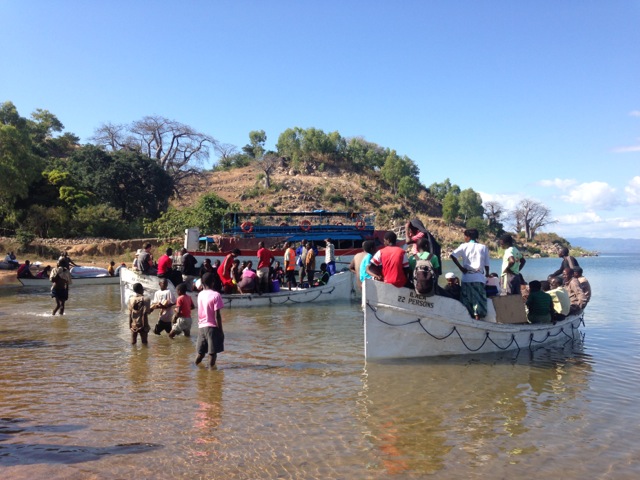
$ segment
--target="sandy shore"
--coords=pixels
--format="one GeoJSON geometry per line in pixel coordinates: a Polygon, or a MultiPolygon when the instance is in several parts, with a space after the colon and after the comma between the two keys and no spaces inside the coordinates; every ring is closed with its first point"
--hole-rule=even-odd
{"type": "MultiPolygon", "coordinates": [[[[22,285],[17,278],[17,270],[0,270],[0,288],[10,288],[21,287],[22,285]]],[[[74,262],[83,266],[92,266],[104,268],[108,268],[110,260],[98,258],[85,258],[80,257],[76,258],[73,258],[74,262]]],[[[54,267],[57,261],[53,260],[49,260],[29,259],[33,264],[40,262],[40,266],[44,267],[48,265],[54,267]]],[[[41,268],[32,268],[32,273],[35,275],[41,268]]]]}

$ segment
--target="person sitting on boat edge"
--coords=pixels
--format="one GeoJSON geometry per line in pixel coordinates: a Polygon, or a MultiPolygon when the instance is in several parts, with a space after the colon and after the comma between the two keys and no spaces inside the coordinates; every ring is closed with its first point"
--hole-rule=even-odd
{"type": "Polygon", "coordinates": [[[555,311],[554,309],[552,297],[547,293],[541,290],[541,282],[537,280],[529,281],[529,295],[526,302],[527,312],[527,319],[531,324],[551,323],[552,317],[555,311]]]}
{"type": "Polygon", "coordinates": [[[270,269],[275,260],[273,253],[265,247],[264,241],[260,241],[258,244],[257,259],[258,257],[256,289],[259,294],[263,292],[268,293],[270,290],[270,269]]]}
{"type": "Polygon", "coordinates": [[[231,275],[231,270],[233,265],[233,261],[239,256],[241,255],[241,251],[237,248],[232,250],[225,258],[223,262],[218,269],[217,273],[221,280],[224,293],[232,293],[234,286],[233,279],[231,275]]]}
{"type": "Polygon", "coordinates": [[[5,258],[5,262],[6,262],[9,269],[11,270],[19,268],[20,264],[17,260],[15,255],[13,251],[9,251],[11,252],[8,252],[5,258]]]}
{"type": "Polygon", "coordinates": [[[488,249],[485,245],[478,243],[479,234],[477,229],[466,229],[464,233],[465,242],[451,253],[450,258],[463,274],[461,288],[461,300],[468,310],[471,316],[478,320],[482,319],[486,316],[488,311],[485,285],[486,283],[486,278],[489,274],[490,260],[488,249]]]}
{"type": "Polygon", "coordinates": [[[141,272],[148,275],[157,275],[157,268],[153,264],[153,258],[151,252],[152,247],[151,243],[147,243],[139,254],[138,256],[137,269],[141,272]]]}
{"type": "Polygon", "coordinates": [[[107,270],[109,275],[113,277],[114,275],[115,277],[115,261],[111,260],[113,261],[110,261],[109,266],[107,270]]]}
{"type": "Polygon", "coordinates": [[[573,267],[573,274],[574,278],[578,279],[578,281],[583,292],[585,297],[585,307],[589,303],[591,296],[591,289],[590,284],[587,279],[583,275],[583,269],[580,267],[573,267]]]}
{"type": "Polygon", "coordinates": [[[409,261],[405,250],[397,246],[396,247],[397,237],[393,231],[387,231],[384,236],[384,247],[375,253],[367,267],[366,272],[372,276],[375,280],[391,284],[399,288],[408,285],[409,267],[409,261]]]}
{"type": "Polygon", "coordinates": [[[578,267],[579,265],[576,259],[570,255],[569,256],[569,251],[567,247],[561,247],[558,252],[558,256],[563,259],[560,268],[554,272],[549,275],[552,276],[557,276],[562,275],[566,268],[571,268],[578,267]]]}
{"type": "Polygon", "coordinates": [[[332,242],[331,238],[325,238],[325,262],[330,276],[335,275],[336,271],[335,260],[335,247],[332,242]]]}
{"type": "Polygon", "coordinates": [[[115,269],[115,276],[120,276],[120,271],[123,269],[121,268],[126,268],[126,264],[123,262],[122,264],[115,269]]]}
{"type": "Polygon", "coordinates": [[[521,279],[520,272],[526,263],[525,259],[519,250],[515,247],[513,237],[508,234],[504,234],[500,239],[500,245],[504,250],[501,274],[501,280],[500,284],[504,294],[520,294],[521,279]]]}
{"type": "Polygon", "coordinates": [[[363,255],[360,260],[360,264],[357,275],[361,288],[365,280],[373,278],[373,276],[368,273],[367,269],[375,252],[375,242],[371,240],[365,240],[362,245],[363,251],[363,255]]]}
{"type": "Polygon", "coordinates": [[[17,278],[35,278],[30,269],[31,269],[31,264],[30,260],[25,260],[24,264],[20,265],[17,271],[17,278]]]}
{"type": "Polygon", "coordinates": [[[173,254],[173,250],[170,246],[158,260],[157,267],[157,276],[160,278],[165,278],[171,281],[174,286],[182,282],[182,274],[176,270],[173,269],[173,262],[172,258],[173,254]]]}
{"type": "Polygon", "coordinates": [[[487,297],[497,296],[501,294],[500,281],[498,274],[494,272],[489,275],[486,280],[485,289],[487,297]]]}
{"type": "Polygon", "coordinates": [[[252,261],[248,261],[246,266],[243,270],[241,274],[241,279],[237,282],[237,286],[238,292],[242,294],[251,293],[255,293],[257,289],[257,282],[258,284],[257,274],[252,268],[253,264],[252,261]]]}
{"type": "Polygon", "coordinates": [[[444,275],[447,282],[445,286],[442,290],[442,295],[460,301],[461,292],[461,288],[459,280],[457,276],[452,272],[448,272],[444,275]]]}
{"type": "Polygon", "coordinates": [[[327,284],[330,278],[330,275],[327,269],[327,264],[323,262],[320,266],[320,275],[315,281],[313,285],[315,287],[323,286],[327,284]]]}
{"type": "Polygon", "coordinates": [[[549,294],[552,299],[554,307],[553,321],[559,321],[564,319],[569,314],[570,310],[571,302],[568,294],[561,284],[557,277],[550,277],[550,280],[541,282],[542,286],[542,290],[549,294]]]}
{"type": "Polygon", "coordinates": [[[43,278],[48,279],[50,275],[52,267],[48,265],[34,276],[37,278],[43,278]]]}

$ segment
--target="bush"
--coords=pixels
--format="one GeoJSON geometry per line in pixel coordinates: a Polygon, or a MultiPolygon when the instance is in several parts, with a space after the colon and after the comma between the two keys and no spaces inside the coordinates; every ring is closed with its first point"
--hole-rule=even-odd
{"type": "Polygon", "coordinates": [[[79,208],[74,215],[70,222],[70,233],[75,236],[107,237],[110,238],[127,238],[129,231],[127,224],[120,218],[120,212],[114,208],[104,204],[98,205],[91,205],[79,208]]]}

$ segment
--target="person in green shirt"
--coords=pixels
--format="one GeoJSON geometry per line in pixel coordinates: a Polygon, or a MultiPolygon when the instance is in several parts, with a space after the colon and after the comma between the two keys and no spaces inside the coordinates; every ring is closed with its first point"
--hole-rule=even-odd
{"type": "Polygon", "coordinates": [[[502,290],[508,294],[520,294],[521,278],[520,271],[524,266],[526,261],[520,251],[514,245],[513,238],[508,234],[504,234],[500,239],[500,245],[505,251],[503,257],[501,276],[501,284],[502,290]]]}
{"type": "Polygon", "coordinates": [[[554,310],[552,297],[548,293],[541,291],[541,282],[536,280],[529,282],[529,288],[530,292],[526,304],[528,310],[527,313],[527,318],[530,323],[551,323],[552,317],[554,310]]]}

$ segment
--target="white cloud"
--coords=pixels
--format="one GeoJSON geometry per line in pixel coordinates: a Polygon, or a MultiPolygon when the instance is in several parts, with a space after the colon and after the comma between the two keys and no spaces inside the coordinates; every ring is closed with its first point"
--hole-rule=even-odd
{"type": "Polygon", "coordinates": [[[636,152],[640,152],[640,145],[635,145],[637,146],[631,146],[614,148],[613,151],[615,153],[623,153],[636,152]]]}
{"type": "Polygon", "coordinates": [[[627,202],[631,204],[640,204],[640,176],[636,176],[631,179],[628,185],[624,188],[627,195],[627,202]]]}
{"type": "Polygon", "coordinates": [[[543,179],[536,183],[539,185],[545,187],[555,187],[562,190],[565,190],[571,187],[577,183],[577,181],[573,179],[564,179],[556,178],[552,180],[543,179]]]}
{"type": "Polygon", "coordinates": [[[557,217],[558,221],[563,224],[580,224],[582,225],[587,224],[600,223],[604,221],[599,215],[594,212],[581,212],[577,213],[562,215],[557,217]]]}
{"type": "Polygon", "coordinates": [[[639,117],[640,117],[640,110],[634,110],[629,113],[630,116],[639,117]]]}
{"type": "Polygon", "coordinates": [[[606,210],[611,209],[620,203],[616,189],[604,182],[596,182],[582,183],[568,193],[560,198],[567,202],[581,205],[586,209],[590,210],[597,209],[602,209],[606,210]]]}
{"type": "Polygon", "coordinates": [[[481,196],[483,203],[491,201],[497,202],[501,204],[506,210],[513,210],[517,205],[524,197],[519,194],[493,194],[482,192],[478,192],[481,196]]]}

